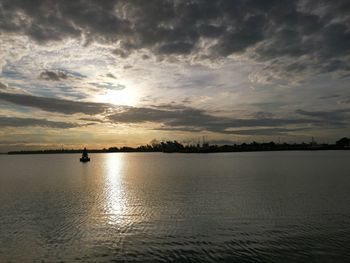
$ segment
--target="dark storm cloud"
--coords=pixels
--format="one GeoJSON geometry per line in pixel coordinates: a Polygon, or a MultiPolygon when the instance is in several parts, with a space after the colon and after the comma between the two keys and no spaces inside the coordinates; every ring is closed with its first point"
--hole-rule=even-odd
{"type": "MultiPolygon", "coordinates": [[[[288,119],[282,118],[272,118],[265,114],[263,119],[260,115],[258,118],[243,119],[215,116],[208,113],[203,110],[186,107],[179,105],[163,105],[156,108],[135,108],[129,107],[109,116],[108,117],[111,122],[118,123],[135,123],[133,124],[150,122],[161,124],[161,127],[155,128],[159,130],[173,130],[193,132],[204,131],[216,132],[226,134],[248,134],[249,131],[235,131],[234,129],[245,127],[249,127],[272,128],[269,130],[259,130],[255,129],[250,131],[251,133],[262,133],[266,134],[281,133],[294,130],[292,130],[285,128],[279,128],[291,125],[308,125],[319,126],[323,125],[325,121],[313,116],[306,116],[309,118],[292,118],[288,119]]],[[[331,125],[342,125],[343,123],[339,121],[332,121],[331,125]]]]}
{"type": "Polygon", "coordinates": [[[88,36],[91,35],[97,37],[102,36],[106,39],[114,37],[121,29],[125,35],[127,29],[124,25],[125,22],[114,14],[115,1],[95,1],[89,0],[73,1],[33,0],[35,1],[15,0],[5,0],[1,2],[1,22],[0,26],[3,31],[23,33],[29,36],[39,42],[45,42],[53,40],[61,40],[67,37],[80,37],[83,32],[88,36]]]}
{"type": "Polygon", "coordinates": [[[0,116],[0,127],[33,127],[37,126],[38,127],[55,128],[64,129],[78,127],[79,125],[74,123],[50,121],[45,119],[24,118],[10,117],[0,116]]]}
{"type": "Polygon", "coordinates": [[[83,36],[88,42],[94,41],[114,43],[118,40],[119,45],[114,52],[121,57],[126,57],[132,52],[139,49],[147,49],[157,55],[179,55],[190,56],[200,54],[207,58],[214,59],[243,52],[252,47],[257,61],[268,62],[266,70],[279,71],[283,74],[314,74],[338,71],[350,71],[349,59],[350,45],[350,5],[348,0],[321,1],[311,0],[216,0],[179,0],[175,1],[165,0],[105,0],[101,1],[85,0],[70,1],[38,0],[33,1],[21,0],[2,0],[0,4],[0,30],[4,32],[13,32],[27,35],[38,42],[57,41],[67,38],[79,38],[83,36]],[[203,55],[202,40],[213,41],[205,56],[203,55]]]}
{"type": "Polygon", "coordinates": [[[346,125],[349,119],[350,115],[350,108],[346,109],[341,109],[326,111],[315,111],[297,110],[296,113],[297,113],[304,116],[313,118],[320,121],[322,123],[330,125],[342,126],[346,125]]]}
{"type": "Polygon", "coordinates": [[[328,100],[329,99],[338,98],[342,96],[338,94],[330,94],[332,95],[328,95],[319,97],[321,99],[328,100]]]}
{"type": "Polygon", "coordinates": [[[41,72],[40,74],[40,78],[45,80],[56,81],[65,80],[69,77],[68,76],[65,72],[59,71],[55,72],[55,71],[44,70],[46,71],[41,72]]]}
{"type": "Polygon", "coordinates": [[[74,101],[61,99],[53,98],[40,97],[31,95],[23,94],[10,93],[0,92],[0,100],[12,103],[17,105],[22,106],[30,107],[40,109],[44,111],[68,114],[82,113],[90,115],[98,114],[103,113],[107,110],[112,107],[110,104],[101,103],[83,102],[74,101]]]}
{"type": "Polygon", "coordinates": [[[193,48],[193,43],[178,42],[176,43],[171,43],[165,44],[161,46],[157,49],[157,52],[161,54],[186,54],[190,53],[193,48]]]}
{"type": "Polygon", "coordinates": [[[39,78],[44,80],[51,81],[61,81],[69,79],[81,79],[87,77],[77,72],[65,70],[48,70],[46,69],[40,73],[39,78]]]}

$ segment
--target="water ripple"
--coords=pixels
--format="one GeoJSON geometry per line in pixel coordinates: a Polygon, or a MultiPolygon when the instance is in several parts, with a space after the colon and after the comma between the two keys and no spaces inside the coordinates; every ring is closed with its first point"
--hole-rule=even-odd
{"type": "Polygon", "coordinates": [[[240,154],[219,154],[212,158],[208,155],[110,154],[92,155],[92,162],[84,166],[69,156],[60,156],[60,162],[56,163],[53,156],[0,156],[1,173],[0,178],[0,262],[339,262],[350,261],[350,197],[349,193],[350,181],[343,158],[319,162],[315,156],[323,153],[275,154],[266,159],[268,153],[240,154]],[[7,163],[19,162],[27,167],[26,171],[7,163]],[[312,155],[307,166],[302,164],[312,155]]]}

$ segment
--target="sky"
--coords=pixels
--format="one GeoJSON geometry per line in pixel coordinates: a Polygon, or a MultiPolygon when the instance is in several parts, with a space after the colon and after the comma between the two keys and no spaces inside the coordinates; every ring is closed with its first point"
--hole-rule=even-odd
{"type": "Polygon", "coordinates": [[[92,148],[146,144],[153,140],[177,140],[184,143],[196,143],[200,137],[207,135],[210,143],[219,144],[261,141],[309,142],[313,136],[318,142],[332,142],[344,136],[350,136],[350,2],[346,0],[215,0],[59,0],[0,0],[0,152],[21,149],[78,148],[85,146],[92,148]]]}

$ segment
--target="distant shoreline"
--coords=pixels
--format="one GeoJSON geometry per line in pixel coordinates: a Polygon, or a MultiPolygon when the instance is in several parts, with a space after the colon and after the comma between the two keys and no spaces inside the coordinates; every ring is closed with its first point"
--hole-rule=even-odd
{"type": "MultiPolygon", "coordinates": [[[[91,153],[95,153],[99,154],[106,153],[157,153],[172,154],[176,153],[185,154],[210,154],[231,153],[239,153],[260,152],[306,152],[327,151],[349,151],[350,149],[307,149],[303,150],[297,149],[293,149],[288,150],[257,150],[243,151],[213,152],[89,152],[91,153]]],[[[33,153],[0,153],[0,155],[47,155],[68,154],[72,154],[77,155],[82,153],[80,152],[75,152],[73,153],[69,152],[55,153],[48,153],[37,152],[33,153]]]]}
{"type": "MultiPolygon", "coordinates": [[[[261,152],[284,151],[323,151],[336,150],[343,151],[350,150],[350,145],[328,144],[304,143],[298,144],[276,143],[272,142],[266,143],[259,143],[255,142],[248,144],[245,143],[237,145],[238,144],[230,145],[209,145],[208,143],[204,143],[201,145],[187,145],[185,146],[175,141],[169,141],[152,145],[140,146],[136,148],[128,147],[125,146],[120,148],[114,147],[106,149],[92,149],[87,151],[90,153],[118,153],[141,152],[145,153],[150,152],[175,153],[215,153],[238,152],[261,152]]],[[[50,150],[11,151],[6,154],[10,155],[31,154],[74,154],[81,153],[83,149],[48,149],[50,150]]]]}

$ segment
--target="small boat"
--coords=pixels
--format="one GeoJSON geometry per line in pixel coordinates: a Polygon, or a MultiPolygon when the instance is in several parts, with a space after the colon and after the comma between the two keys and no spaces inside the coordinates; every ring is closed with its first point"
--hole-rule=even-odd
{"type": "Polygon", "coordinates": [[[89,162],[90,160],[90,158],[88,157],[81,157],[80,160],[80,162],[89,162]]]}
{"type": "Polygon", "coordinates": [[[84,148],[82,155],[81,159],[80,157],[80,162],[85,162],[83,163],[88,162],[90,161],[90,159],[88,156],[88,153],[86,148],[84,148]]]}

